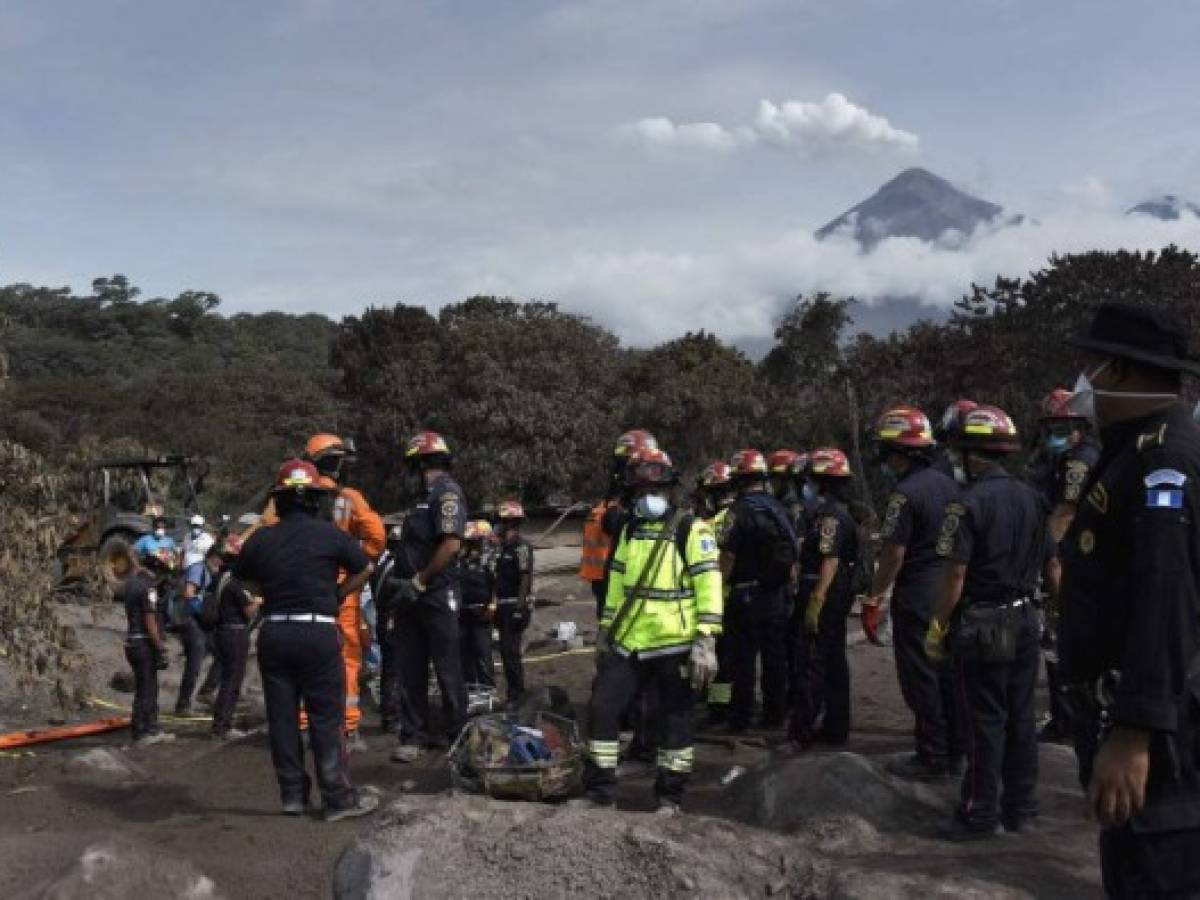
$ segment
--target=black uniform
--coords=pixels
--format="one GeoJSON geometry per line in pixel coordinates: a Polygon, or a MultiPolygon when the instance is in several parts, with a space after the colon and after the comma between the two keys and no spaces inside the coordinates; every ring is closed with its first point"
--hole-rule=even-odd
{"type": "Polygon", "coordinates": [[[520,591],[522,579],[533,575],[533,547],[526,539],[519,539],[501,543],[496,560],[496,593],[501,655],[506,683],[506,699],[510,702],[520,698],[524,691],[524,674],[521,653],[522,636],[530,621],[530,611],[527,605],[521,602],[520,591]]]}
{"type": "Polygon", "coordinates": [[[776,498],[763,489],[745,492],[730,508],[725,518],[718,540],[721,550],[735,556],[723,626],[733,671],[733,683],[729,714],[729,728],[737,732],[751,725],[755,696],[756,669],[761,655],[762,727],[775,728],[784,724],[787,706],[788,623],[792,610],[791,585],[789,579],[771,561],[773,549],[781,534],[796,543],[786,511],[776,498]]]}
{"type": "Polygon", "coordinates": [[[346,687],[340,633],[337,623],[339,569],[357,575],[370,564],[358,541],[329,522],[300,509],[283,510],[279,523],[257,530],[247,541],[233,570],[238,579],[259,586],[263,597],[263,623],[258,640],[258,657],[264,693],[272,757],[283,803],[307,802],[311,782],[305,770],[299,724],[301,702],[307,712],[317,781],[326,810],[354,807],[358,800],[349,779],[343,725],[346,687]]]}
{"type": "Polygon", "coordinates": [[[134,697],[132,711],[131,731],[134,739],[161,732],[158,720],[158,665],[160,656],[146,627],[145,620],[148,614],[158,616],[160,612],[159,586],[151,576],[138,570],[124,581],[123,600],[127,621],[127,633],[125,641],[125,654],[134,674],[134,697]]]}
{"type": "MultiPolygon", "coordinates": [[[[190,601],[183,596],[182,585],[175,597],[177,619],[174,630],[183,651],[184,663],[175,708],[175,715],[188,715],[191,711],[193,697],[206,654],[210,648],[209,637],[199,623],[197,616],[200,597],[213,586],[212,574],[206,563],[202,562],[189,568],[184,577],[184,585],[192,584],[196,590],[196,597],[190,601]]],[[[219,666],[215,660],[204,683],[206,687],[219,676],[219,666]]]]}
{"type": "Polygon", "coordinates": [[[1047,547],[1044,506],[1034,489],[997,466],[973,480],[960,500],[948,504],[936,550],[945,561],[967,565],[962,596],[951,620],[949,642],[957,682],[967,718],[967,769],[963,780],[958,817],[970,830],[992,831],[1001,820],[1010,829],[1037,815],[1036,789],[1038,765],[1034,699],[1038,667],[1038,624],[1031,598],[1043,568],[1047,547]],[[1008,653],[976,636],[976,624],[986,616],[982,631],[994,628],[1009,636],[1008,653]]]}
{"type": "Polygon", "coordinates": [[[249,651],[249,635],[250,617],[248,611],[253,602],[253,597],[233,575],[232,567],[225,567],[213,579],[208,589],[218,593],[218,621],[212,638],[219,674],[219,685],[213,708],[213,732],[219,735],[231,729],[244,678],[249,651]]]}
{"type": "Polygon", "coordinates": [[[395,548],[390,536],[387,548],[377,561],[370,583],[371,593],[376,612],[376,635],[381,654],[379,700],[381,717],[381,727],[384,732],[394,732],[398,723],[401,691],[397,640],[395,636],[395,624],[398,606],[395,585],[390,579],[395,565],[395,548]]]}
{"type": "Polygon", "coordinates": [[[904,560],[893,587],[891,603],[896,670],[903,697],[915,718],[916,755],[921,762],[933,768],[945,768],[963,755],[961,716],[957,716],[953,674],[949,663],[934,663],[926,655],[924,641],[932,618],[935,599],[945,564],[935,551],[947,505],[959,497],[958,484],[934,467],[918,462],[900,480],[889,497],[881,529],[882,542],[905,548],[904,560]]]}
{"type": "MultiPolygon", "coordinates": [[[[438,681],[443,707],[443,729],[451,741],[456,737],[465,718],[466,696],[460,660],[458,611],[462,601],[462,589],[456,570],[452,565],[431,580],[423,593],[411,599],[401,600],[396,616],[393,640],[397,641],[401,687],[399,734],[401,743],[417,746],[434,746],[429,723],[429,698],[428,675],[431,660],[438,681]]],[[[447,475],[442,475],[431,485],[425,498],[414,506],[405,519],[396,555],[395,576],[407,582],[426,567],[443,539],[464,535],[467,506],[460,487],[447,475]]]]}
{"type": "Polygon", "coordinates": [[[837,573],[827,592],[815,635],[802,634],[799,649],[799,684],[793,694],[793,709],[789,730],[792,740],[805,744],[815,739],[841,745],[848,739],[850,723],[850,676],[846,648],[847,619],[852,603],[851,574],[858,557],[858,539],[856,523],[843,502],[829,496],[814,516],[802,545],[800,590],[797,596],[798,618],[802,621],[800,610],[805,609],[818,580],[818,571],[823,560],[832,557],[839,560],[837,573]]]}
{"type": "Polygon", "coordinates": [[[491,550],[480,550],[464,554],[456,564],[463,591],[463,603],[459,619],[460,637],[460,654],[464,681],[469,684],[479,684],[494,688],[495,682],[492,652],[492,625],[489,609],[495,598],[496,580],[491,550]]]}
{"type": "Polygon", "coordinates": [[[1126,825],[1101,831],[1100,844],[1105,890],[1113,897],[1200,896],[1200,639],[1200,431],[1186,406],[1177,405],[1138,420],[1103,429],[1104,452],[1059,552],[1063,563],[1062,614],[1059,637],[1064,681],[1089,698],[1090,714],[1080,725],[1077,742],[1082,781],[1087,784],[1100,730],[1100,705],[1094,687],[1102,678],[1111,686],[1103,705],[1109,725],[1149,730],[1152,734],[1145,807],[1126,825]]]}

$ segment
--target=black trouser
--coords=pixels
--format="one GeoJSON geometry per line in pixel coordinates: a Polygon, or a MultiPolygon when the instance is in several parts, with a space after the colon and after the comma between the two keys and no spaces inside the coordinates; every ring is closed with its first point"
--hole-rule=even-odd
{"type": "Polygon", "coordinates": [[[530,621],[529,612],[519,608],[517,603],[501,603],[498,607],[499,644],[506,686],[506,700],[511,701],[519,699],[524,692],[524,674],[521,650],[522,636],[530,621]]]}
{"type": "Polygon", "coordinates": [[[468,684],[478,684],[490,687],[495,687],[494,667],[492,653],[492,624],[484,616],[482,610],[465,610],[459,620],[460,636],[460,654],[464,681],[468,684]]]}
{"type": "Polygon", "coordinates": [[[135,739],[161,730],[158,723],[158,682],[157,655],[149,639],[129,640],[125,645],[125,656],[132,668],[134,679],[134,696],[131,715],[131,727],[132,735],[135,739]]]}
{"type": "Polygon", "coordinates": [[[607,579],[601,579],[601,580],[590,582],[591,588],[596,604],[596,611],[597,623],[601,619],[606,602],[607,590],[607,579]]]}
{"type": "Polygon", "coordinates": [[[1035,693],[1038,669],[1038,629],[1034,609],[1027,603],[1016,610],[1016,658],[1011,663],[986,663],[955,658],[953,663],[967,721],[967,767],[962,786],[959,816],[970,826],[993,827],[998,820],[1013,821],[1030,818],[1037,814],[1036,790],[1038,767],[1038,747],[1036,733],[1035,693]]]}
{"type": "Polygon", "coordinates": [[[732,697],[733,666],[728,638],[724,631],[716,640],[716,652],[718,664],[717,674],[708,688],[707,697],[708,714],[710,723],[719,723],[727,719],[732,697]]]}
{"type": "Polygon", "coordinates": [[[458,614],[443,601],[435,598],[424,598],[419,601],[406,603],[398,610],[393,639],[398,642],[401,690],[399,709],[399,735],[401,743],[428,747],[434,744],[430,730],[428,673],[431,660],[442,697],[443,726],[447,737],[453,742],[465,720],[466,698],[459,653],[458,614]]]}
{"type": "Polygon", "coordinates": [[[914,730],[917,757],[932,767],[944,767],[958,760],[964,752],[963,716],[958,713],[953,671],[949,662],[935,663],[925,653],[925,639],[931,619],[927,604],[904,594],[894,595],[892,604],[894,653],[898,679],[905,702],[916,718],[914,730]]]}
{"type": "Polygon", "coordinates": [[[213,709],[213,731],[219,735],[231,729],[244,678],[249,652],[249,629],[243,625],[219,625],[212,635],[215,653],[214,668],[219,668],[219,686],[213,709]]]}
{"type": "Polygon", "coordinates": [[[1101,830],[1099,840],[1103,885],[1107,896],[1124,900],[1147,900],[1151,898],[1200,898],[1200,830],[1196,829],[1151,833],[1135,832],[1128,824],[1122,827],[1101,830]]]}
{"type": "Polygon", "coordinates": [[[390,603],[384,606],[377,606],[376,633],[381,652],[379,701],[383,730],[394,730],[399,720],[401,690],[400,685],[399,644],[395,631],[396,617],[396,606],[390,603]]]}
{"type": "Polygon", "coordinates": [[[182,620],[176,632],[184,653],[184,665],[176,705],[177,713],[190,708],[207,649],[207,636],[195,618],[189,611],[185,611],[182,620]]]}
{"type": "MultiPolygon", "coordinates": [[[[847,741],[850,725],[850,677],[846,643],[847,617],[853,600],[847,588],[834,583],[820,613],[816,635],[805,634],[800,644],[799,672],[801,680],[795,692],[789,734],[792,739],[803,743],[818,738],[836,743],[847,741]]],[[[806,605],[815,582],[810,582],[800,596],[800,602],[806,605]]]]}
{"type": "Polygon", "coordinates": [[[693,694],[688,677],[688,653],[676,653],[643,660],[611,654],[605,658],[593,682],[589,713],[589,749],[585,772],[585,784],[588,795],[597,802],[612,803],[616,791],[621,713],[640,691],[657,697],[657,712],[651,725],[657,739],[657,775],[654,787],[656,796],[680,803],[692,768],[693,752],[691,729],[693,694]]]}
{"type": "Polygon", "coordinates": [[[784,724],[787,706],[787,629],[790,610],[785,587],[767,589],[734,588],[726,618],[726,635],[733,671],[733,682],[729,718],[730,727],[737,729],[748,727],[753,716],[756,677],[759,657],[761,662],[762,719],[765,726],[772,727],[784,724]]]}
{"type": "Polygon", "coordinates": [[[217,646],[216,628],[206,634],[206,648],[211,657],[211,661],[206,675],[198,691],[198,695],[212,695],[218,690],[221,678],[221,663],[217,646]]]}
{"type": "Polygon", "coordinates": [[[283,802],[307,801],[311,782],[304,765],[304,747],[299,725],[301,703],[307,713],[309,734],[317,782],[326,809],[346,808],[356,803],[356,794],[349,779],[348,759],[343,732],[345,697],[345,678],[340,631],[335,623],[267,622],[261,628],[258,643],[258,661],[262,678],[272,758],[283,802]]]}

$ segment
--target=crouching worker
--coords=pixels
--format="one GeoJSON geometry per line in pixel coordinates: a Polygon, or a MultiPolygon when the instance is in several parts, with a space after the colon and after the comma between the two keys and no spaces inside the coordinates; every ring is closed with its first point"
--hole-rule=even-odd
{"type": "Polygon", "coordinates": [[[280,521],[275,525],[257,530],[246,542],[234,567],[234,575],[253,593],[263,598],[263,624],[257,644],[273,762],[286,815],[301,815],[307,809],[311,782],[306,770],[298,720],[301,702],[307,710],[315,773],[324,804],[326,822],[367,814],[376,808],[380,799],[375,792],[357,791],[350,782],[343,726],[346,687],[338,619],[340,601],[363,588],[373,567],[358,541],[320,516],[322,489],[316,468],[307,461],[289,460],[280,468],[273,494],[280,521]],[[339,569],[348,573],[339,585],[339,569]]]}
{"type": "Polygon", "coordinates": [[[123,598],[127,622],[125,654],[134,674],[134,695],[131,726],[134,743],[141,745],[173,740],[174,736],[162,731],[158,721],[158,671],[166,669],[168,664],[167,646],[161,627],[160,608],[177,568],[175,553],[165,548],[147,548],[131,561],[131,572],[124,582],[123,598]]]}
{"type": "Polygon", "coordinates": [[[463,603],[460,613],[459,631],[461,664],[465,683],[494,687],[495,681],[492,653],[492,621],[495,611],[495,576],[491,551],[488,546],[492,533],[491,525],[486,519],[467,521],[464,532],[464,543],[456,565],[463,589],[463,603]]]}
{"type": "Polygon", "coordinates": [[[249,650],[249,629],[261,604],[233,575],[233,566],[242,548],[242,540],[237,534],[229,534],[207,551],[204,562],[211,574],[210,585],[202,600],[201,625],[213,628],[213,643],[219,674],[219,686],[213,708],[213,737],[224,740],[236,740],[246,735],[233,727],[233,719],[244,679],[249,650]]]}
{"type": "Polygon", "coordinates": [[[614,553],[597,647],[597,665],[589,711],[589,738],[585,780],[588,805],[612,806],[616,789],[620,716],[640,690],[657,693],[658,703],[654,718],[645,725],[658,738],[657,773],[654,789],[662,814],[677,812],[693,763],[691,724],[694,692],[703,691],[716,672],[715,639],[721,628],[722,585],[717,544],[710,525],[673,507],[670,493],[677,480],[670,458],[660,450],[646,450],[633,457],[626,468],[626,481],[636,499],[632,517],[622,530],[614,553]]]}

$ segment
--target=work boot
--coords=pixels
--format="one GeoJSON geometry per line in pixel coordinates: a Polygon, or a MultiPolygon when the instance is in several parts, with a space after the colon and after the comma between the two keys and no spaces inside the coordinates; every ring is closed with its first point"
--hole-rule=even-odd
{"type": "Polygon", "coordinates": [[[249,733],[245,731],[235,728],[231,728],[218,732],[214,730],[213,734],[214,739],[225,743],[241,740],[248,737],[249,733]]]}
{"type": "Polygon", "coordinates": [[[178,704],[174,710],[174,715],[177,717],[189,717],[193,715],[193,711],[190,704],[178,704]]]}
{"type": "Polygon", "coordinates": [[[345,744],[347,752],[352,754],[357,753],[366,752],[369,748],[365,740],[361,735],[358,729],[345,733],[345,744]]]}
{"type": "Polygon", "coordinates": [[[401,743],[392,752],[390,756],[391,760],[399,763],[410,764],[417,762],[423,754],[423,748],[418,745],[401,743]]]}
{"type": "Polygon", "coordinates": [[[326,809],[323,820],[328,823],[340,821],[344,819],[358,817],[370,814],[376,810],[380,803],[380,796],[374,787],[366,786],[359,789],[355,803],[349,807],[333,809],[326,809]]]}
{"type": "Polygon", "coordinates": [[[305,814],[309,808],[307,800],[302,798],[288,800],[283,802],[282,807],[283,814],[290,816],[300,816],[305,814]]]}
{"type": "Polygon", "coordinates": [[[196,701],[203,705],[211,708],[215,701],[215,690],[200,690],[196,696],[196,701]]]}
{"type": "Polygon", "coordinates": [[[659,798],[657,807],[655,811],[655,815],[663,817],[671,817],[680,814],[681,810],[679,804],[665,798],[659,798]]]}
{"type": "Polygon", "coordinates": [[[1002,829],[1000,823],[993,823],[989,825],[974,825],[965,821],[956,813],[949,819],[938,825],[936,832],[938,838],[953,842],[969,842],[990,839],[1002,833],[1002,829]]]}
{"type": "Polygon", "coordinates": [[[886,763],[885,768],[889,773],[908,780],[934,783],[947,781],[953,779],[955,772],[950,763],[938,763],[915,753],[903,760],[886,763]]]}
{"type": "Polygon", "coordinates": [[[175,741],[175,735],[161,730],[145,733],[133,740],[136,746],[145,746],[175,741]]]}

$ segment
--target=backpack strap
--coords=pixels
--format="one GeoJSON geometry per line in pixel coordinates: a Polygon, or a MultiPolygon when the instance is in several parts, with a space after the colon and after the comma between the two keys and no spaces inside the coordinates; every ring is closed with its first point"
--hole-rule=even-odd
{"type": "Polygon", "coordinates": [[[751,508],[764,512],[772,519],[781,534],[785,535],[794,546],[798,546],[799,540],[794,528],[778,504],[765,495],[747,494],[743,499],[751,508]]]}
{"type": "Polygon", "coordinates": [[[687,513],[679,521],[675,536],[676,548],[686,570],[688,564],[687,553],[687,547],[690,533],[695,521],[695,514],[687,513]]]}

